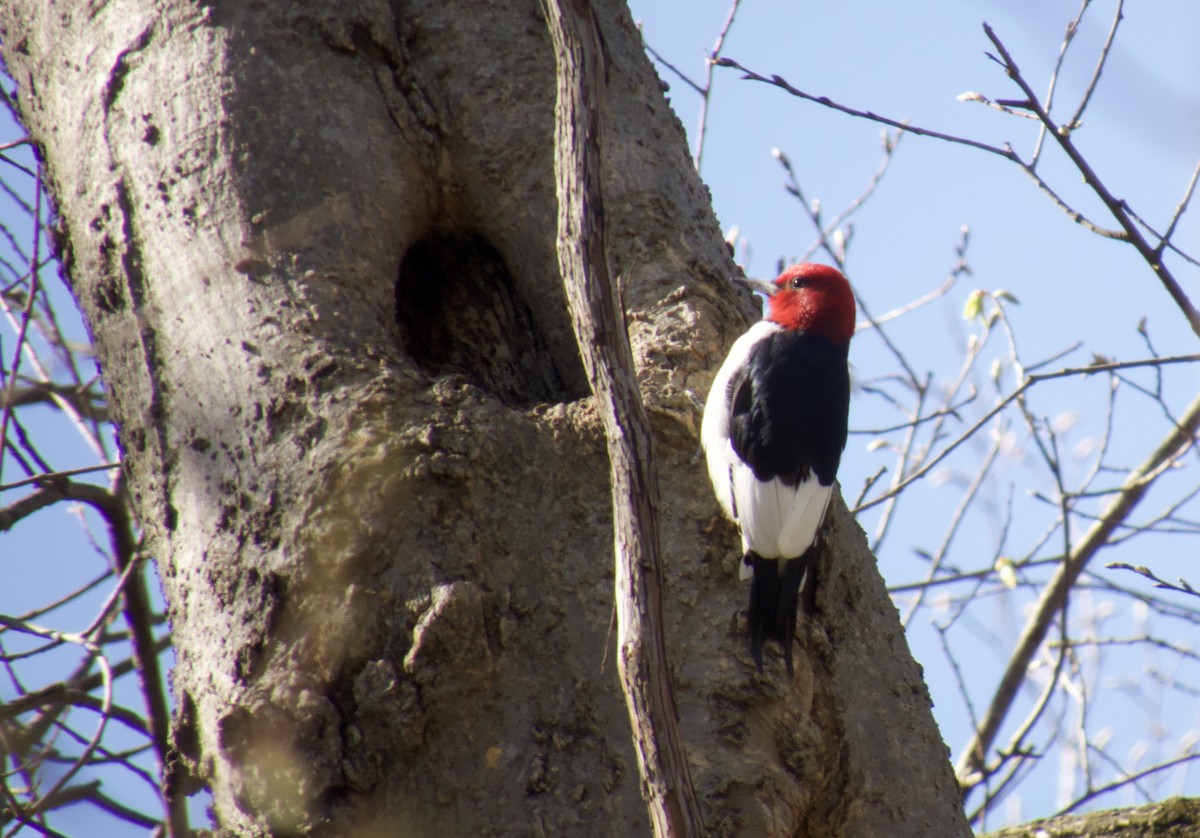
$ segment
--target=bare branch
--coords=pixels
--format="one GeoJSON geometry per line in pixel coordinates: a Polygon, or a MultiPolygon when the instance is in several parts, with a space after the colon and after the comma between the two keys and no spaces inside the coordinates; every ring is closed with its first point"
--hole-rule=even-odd
{"type": "Polygon", "coordinates": [[[957,769],[962,783],[984,767],[986,756],[1008,713],[1033,657],[1045,639],[1054,615],[1089,562],[1107,543],[1110,536],[1138,505],[1151,484],[1147,476],[1158,472],[1162,464],[1172,459],[1183,447],[1191,445],[1200,426],[1200,397],[1196,397],[1180,421],[1142,464],[1130,473],[1121,490],[1106,507],[1099,520],[1091,526],[1060,565],[1042,593],[1024,629],[981,723],[964,748],[957,769]]]}
{"type": "Polygon", "coordinates": [[[638,387],[628,335],[607,263],[601,178],[602,162],[598,140],[604,122],[604,51],[587,0],[543,0],[558,67],[555,158],[559,205],[558,255],[577,341],[606,432],[611,473],[616,561],[615,580],[618,644],[618,667],[631,720],[644,797],[657,836],[698,836],[704,834],[702,814],[692,785],[681,737],[665,647],[661,611],[662,581],[657,513],[658,487],[649,421],[638,387]]]}
{"type": "Polygon", "coordinates": [[[1092,190],[1101,200],[1119,224],[1129,241],[1152,269],[1186,318],[1194,332],[1200,337],[1200,314],[1162,259],[1160,249],[1149,244],[1128,211],[1126,203],[1114,196],[1072,142],[1070,127],[1059,127],[1037,101],[1032,89],[1021,73],[1010,53],[989,25],[985,23],[983,29],[999,53],[1006,73],[1030,100],[1031,106],[1092,190]]]}
{"type": "Polygon", "coordinates": [[[1140,565],[1136,566],[1121,562],[1111,562],[1104,566],[1109,569],[1120,569],[1134,572],[1154,582],[1156,588],[1165,589],[1187,594],[1200,598],[1200,593],[1180,576],[1178,585],[1162,580],[1148,568],[1140,565]]]}
{"type": "Polygon", "coordinates": [[[47,810],[82,803],[90,803],[123,821],[145,829],[153,829],[160,825],[159,821],[119,802],[100,792],[101,784],[99,780],[63,788],[47,805],[47,810]]]}
{"type": "MultiPolygon", "coordinates": [[[[838,103],[827,97],[810,94],[794,87],[779,75],[766,76],[749,69],[733,59],[724,57],[714,63],[741,71],[745,79],[770,84],[792,95],[853,116],[866,119],[916,134],[970,147],[1002,157],[1018,165],[1058,207],[1077,223],[1102,236],[1130,242],[1152,269],[1186,318],[1194,332],[1200,337],[1200,314],[1160,256],[1168,237],[1162,237],[1162,244],[1154,248],[1146,241],[1132,212],[1124,201],[1115,198],[1071,141],[1071,122],[1062,127],[1056,124],[1021,73],[1011,55],[990,26],[985,23],[983,29],[1000,55],[991,56],[1020,88],[1025,97],[1020,103],[1032,110],[1044,127],[1051,133],[1090,187],[1117,221],[1121,229],[1113,230],[1096,225],[1061,199],[1057,193],[1035,170],[1036,158],[1033,163],[1025,162],[1008,144],[1002,147],[917,126],[838,103]]],[[[1119,10],[1095,73],[1093,84],[1098,79],[1120,16],[1119,10]]],[[[1076,117],[1080,117],[1092,90],[1090,86],[1076,117]]],[[[982,101],[985,97],[970,95],[982,101]]]]}
{"type": "Polygon", "coordinates": [[[1125,362],[1100,363],[1085,367],[1067,368],[1055,372],[1027,375],[1022,383],[990,409],[977,421],[920,468],[889,488],[886,493],[860,505],[853,510],[856,514],[885,501],[912,483],[922,478],[1014,401],[1019,398],[1031,387],[1038,383],[1059,378],[1092,374],[1118,369],[1200,361],[1200,354],[1187,355],[1125,362]]]}
{"type": "MultiPolygon", "coordinates": [[[[38,257],[40,237],[40,224],[35,222],[40,216],[42,190],[40,173],[38,173],[35,200],[34,244],[29,273],[30,288],[20,318],[19,326],[15,329],[17,337],[11,365],[7,372],[7,377],[0,373],[0,382],[5,385],[3,403],[0,407],[0,454],[8,443],[8,428],[12,419],[13,402],[22,355],[25,351],[28,332],[33,315],[34,302],[37,295],[38,275],[36,264],[38,257]]],[[[0,303],[11,319],[13,315],[1,296],[0,303]]],[[[0,476],[2,475],[4,460],[0,455],[0,476]]]]}
{"type": "Polygon", "coordinates": [[[1008,159],[1013,159],[1016,155],[1010,148],[994,146],[986,143],[915,126],[905,121],[888,118],[869,111],[859,110],[836,102],[827,97],[810,94],[793,87],[780,75],[765,76],[747,68],[732,58],[722,57],[713,62],[720,66],[727,67],[741,71],[744,79],[761,82],[777,87],[798,98],[804,99],[855,117],[863,118],[915,134],[975,148],[1008,159]]]}
{"type": "Polygon", "coordinates": [[[698,123],[696,149],[694,155],[694,164],[697,170],[701,169],[705,140],[707,131],[709,110],[712,98],[715,63],[719,57],[726,38],[733,24],[735,16],[739,8],[741,0],[732,0],[725,19],[710,51],[706,67],[705,83],[701,91],[701,102],[698,123]]]}
{"type": "MultiPolygon", "coordinates": [[[[1170,241],[1181,218],[1186,211],[1200,179],[1200,160],[1198,160],[1182,198],[1176,207],[1169,222],[1167,229],[1162,235],[1156,251],[1160,255],[1170,241]]],[[[1176,251],[1195,265],[1200,263],[1180,251],[1176,251]]]]}
{"type": "MultiPolygon", "coordinates": [[[[1091,0],[1084,0],[1075,18],[1068,23],[1050,79],[1044,105],[1047,111],[1051,110],[1058,79],[1068,50],[1073,41],[1083,17],[1090,6],[1091,0]]],[[[1045,125],[1041,127],[1030,163],[1031,168],[1036,168],[1042,150],[1046,132],[1045,125]]],[[[1036,118],[1032,114],[1023,113],[1019,115],[1029,118],[1036,118]]],[[[1022,103],[1026,108],[1028,103],[1022,103]]]]}
{"type": "MultiPolygon", "coordinates": [[[[969,485],[963,494],[947,525],[942,541],[929,564],[925,582],[931,582],[940,569],[956,534],[968,509],[973,502],[981,486],[988,475],[1001,447],[1001,441],[998,437],[993,442],[969,485]]],[[[921,604],[928,586],[920,587],[901,620],[901,624],[906,627],[921,604]]]]}
{"type": "Polygon", "coordinates": [[[1119,789],[1153,774],[1193,761],[1200,758],[1200,753],[1188,753],[1171,760],[1152,766],[1142,771],[1131,774],[1121,779],[1096,789],[1091,790],[1068,806],[1060,810],[1055,816],[1067,814],[1090,802],[1100,796],[1119,789]]]}
{"type": "MultiPolygon", "coordinates": [[[[67,478],[100,471],[104,471],[121,468],[121,462],[110,462],[95,465],[34,475],[8,484],[0,485],[0,491],[5,491],[33,484],[47,484],[67,478]]],[[[6,528],[0,525],[0,529],[6,528]]]]}
{"type": "MultiPolygon", "coordinates": [[[[1079,127],[1084,113],[1097,87],[1115,39],[1119,25],[1123,17],[1124,0],[1118,0],[1110,28],[1097,60],[1094,70],[1076,111],[1070,119],[1064,123],[1064,128],[1069,131],[1073,131],[1079,127]]],[[[1076,21],[1076,26],[1084,13],[1082,9],[1076,21]]],[[[1049,101],[1045,109],[1049,110],[1049,101]]]]}
{"type": "Polygon", "coordinates": [[[694,81],[685,73],[659,53],[647,42],[643,40],[643,44],[645,48],[655,60],[671,71],[682,81],[703,97],[706,93],[705,87],[694,81]]]}

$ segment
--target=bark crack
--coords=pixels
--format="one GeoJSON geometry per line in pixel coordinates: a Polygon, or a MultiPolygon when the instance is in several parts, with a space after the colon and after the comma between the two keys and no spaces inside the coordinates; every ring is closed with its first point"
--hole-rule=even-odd
{"type": "Polygon", "coordinates": [[[165,389],[157,377],[157,371],[166,368],[160,357],[157,332],[151,324],[155,319],[146,316],[148,283],[143,268],[143,260],[137,234],[136,213],[124,177],[116,180],[115,189],[117,206],[120,216],[120,261],[130,300],[143,361],[147,393],[145,408],[146,424],[154,437],[157,449],[157,458],[161,464],[159,484],[163,526],[169,531],[175,529],[177,513],[170,499],[169,485],[176,457],[168,443],[166,425],[168,410],[165,389]]]}
{"type": "Polygon", "coordinates": [[[144,50],[152,40],[153,31],[157,27],[157,22],[151,22],[142,30],[130,45],[119,53],[109,73],[102,95],[103,110],[107,113],[111,111],[114,104],[124,87],[125,80],[130,70],[129,57],[144,50]]]}

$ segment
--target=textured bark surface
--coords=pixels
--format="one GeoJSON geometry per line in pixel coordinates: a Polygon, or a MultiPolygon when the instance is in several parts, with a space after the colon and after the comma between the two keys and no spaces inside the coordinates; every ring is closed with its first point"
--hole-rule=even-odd
{"type": "MultiPolygon", "coordinates": [[[[404,835],[646,834],[648,827],[614,663],[606,659],[612,610],[612,543],[608,473],[600,424],[590,404],[556,265],[553,155],[554,58],[537,0],[194,3],[130,0],[88,4],[9,0],[0,5],[0,41],[25,121],[43,152],[61,221],[60,247],[107,380],[139,515],[163,579],[177,650],[174,784],[210,784],[225,834],[404,835]]],[[[839,503],[823,551],[816,614],[805,625],[794,684],[774,657],[760,678],[747,657],[734,531],[720,521],[697,455],[698,405],[726,348],[756,315],[726,279],[733,269],[682,137],[623,5],[596,3],[611,66],[604,151],[607,237],[659,458],[668,640],[693,778],[713,834],[847,836],[966,835],[949,766],[920,676],[861,534],[839,503]]]]}

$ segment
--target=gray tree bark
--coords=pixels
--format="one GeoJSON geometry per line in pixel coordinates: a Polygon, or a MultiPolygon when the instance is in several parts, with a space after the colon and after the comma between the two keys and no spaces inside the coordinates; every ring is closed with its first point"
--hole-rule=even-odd
{"type": "MultiPolygon", "coordinates": [[[[176,646],[173,793],[211,786],[220,830],[229,835],[616,835],[647,833],[628,721],[608,650],[612,608],[612,527],[602,426],[589,399],[555,258],[554,57],[537,0],[188,3],[140,0],[85,4],[8,0],[0,6],[0,50],[19,87],[21,115],[47,162],[64,264],[95,341],[147,545],[159,564],[176,646]]],[[[666,623],[684,739],[711,835],[967,836],[956,786],[922,681],[859,528],[837,503],[819,559],[822,583],[790,684],[778,659],[759,677],[746,652],[734,530],[721,521],[697,456],[698,405],[726,348],[757,314],[727,280],[733,268],[683,139],[625,7],[611,0],[595,4],[610,65],[604,147],[607,240],[659,459],[666,623]]]]}

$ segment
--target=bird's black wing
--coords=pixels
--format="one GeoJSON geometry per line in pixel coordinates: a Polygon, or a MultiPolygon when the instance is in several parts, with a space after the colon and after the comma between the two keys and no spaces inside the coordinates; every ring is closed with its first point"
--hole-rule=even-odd
{"type": "Polygon", "coordinates": [[[839,345],[821,336],[798,332],[781,331],[765,338],[753,348],[748,362],[731,385],[730,437],[735,454],[752,468],[757,480],[766,481],[779,477],[786,485],[796,485],[815,472],[821,485],[828,486],[834,481],[846,440],[849,403],[848,345],[839,345]]]}

